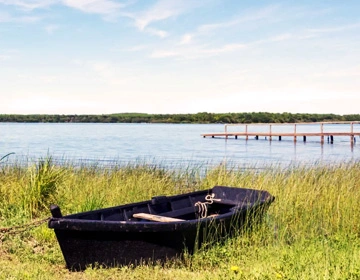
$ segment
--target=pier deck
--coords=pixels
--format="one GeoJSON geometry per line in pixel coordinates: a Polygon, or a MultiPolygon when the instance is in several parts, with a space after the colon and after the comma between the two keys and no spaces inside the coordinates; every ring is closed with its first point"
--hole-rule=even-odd
{"type": "Polygon", "coordinates": [[[329,142],[333,142],[334,136],[346,136],[350,137],[350,142],[353,143],[356,141],[356,136],[360,136],[360,131],[354,131],[354,124],[360,124],[360,122],[322,122],[320,123],[288,123],[280,124],[276,123],[266,124],[262,123],[244,124],[225,124],[225,132],[206,133],[200,135],[205,138],[208,137],[214,138],[217,137],[223,137],[226,139],[230,137],[235,137],[235,139],[241,136],[248,140],[249,137],[255,137],[255,139],[259,139],[260,136],[265,137],[270,141],[271,141],[273,137],[279,137],[280,142],[283,137],[293,137],[293,141],[297,141],[297,137],[302,137],[305,142],[307,137],[312,137],[316,136],[320,137],[321,143],[324,143],[324,138],[327,137],[329,142]],[[338,124],[349,124],[349,131],[324,131],[324,126],[329,124],[335,125],[338,124]],[[300,124],[303,128],[310,124],[319,124],[319,132],[308,131],[310,132],[298,132],[297,129],[300,124]],[[293,127],[293,131],[289,132],[273,131],[273,128],[279,126],[288,126],[288,128],[293,127]],[[228,126],[240,126],[244,127],[244,131],[236,132],[228,132],[228,126]],[[249,131],[249,127],[260,127],[264,128],[264,126],[268,126],[268,131],[249,131]]]}

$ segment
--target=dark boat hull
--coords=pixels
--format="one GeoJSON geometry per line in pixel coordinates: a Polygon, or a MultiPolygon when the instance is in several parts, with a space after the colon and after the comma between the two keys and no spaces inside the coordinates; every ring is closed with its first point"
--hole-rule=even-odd
{"type": "Polygon", "coordinates": [[[53,206],[52,211],[53,217],[49,222],[49,227],[54,229],[67,266],[70,270],[81,270],[89,266],[99,265],[108,266],[137,265],[143,262],[163,262],[169,259],[181,256],[185,250],[191,254],[205,242],[211,242],[223,237],[231,236],[248,222],[253,222],[255,217],[259,219],[274,199],[270,194],[264,191],[223,187],[216,187],[209,190],[168,197],[162,197],[157,201],[148,201],[76,214],[62,217],[59,208],[53,206]],[[196,211],[183,211],[191,208],[191,204],[198,200],[204,202],[204,196],[216,191],[218,196],[222,196],[222,203],[214,204],[208,207],[213,213],[217,213],[216,217],[200,218],[195,218],[196,211]],[[176,222],[154,222],[131,218],[132,214],[141,212],[150,212],[161,215],[170,216],[175,213],[180,218],[191,217],[187,220],[176,222]]]}

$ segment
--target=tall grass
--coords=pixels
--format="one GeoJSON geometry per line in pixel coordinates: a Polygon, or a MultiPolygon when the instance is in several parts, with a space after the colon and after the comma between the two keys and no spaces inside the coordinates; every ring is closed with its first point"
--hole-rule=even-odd
{"type": "Polygon", "coordinates": [[[67,271],[59,248],[53,233],[45,224],[35,229],[11,235],[7,234],[0,235],[0,278],[61,279],[96,279],[100,278],[133,279],[148,279],[150,274],[152,279],[185,279],[190,277],[201,279],[360,279],[360,163],[343,163],[336,166],[299,167],[282,170],[272,167],[260,171],[248,169],[244,171],[222,166],[209,170],[203,175],[199,169],[188,167],[181,171],[167,170],[143,164],[105,169],[95,166],[91,167],[57,166],[50,160],[42,160],[34,166],[25,167],[17,166],[5,166],[0,171],[0,228],[28,222],[35,218],[49,217],[48,204],[53,203],[59,204],[64,214],[144,200],[156,195],[168,195],[182,193],[194,190],[210,188],[216,185],[226,185],[267,190],[277,198],[270,207],[263,223],[258,224],[250,230],[238,234],[222,243],[212,245],[198,251],[193,256],[187,255],[183,261],[170,262],[162,266],[142,266],[134,268],[126,267],[110,269],[89,269],[81,273],[71,273],[67,271]]]}
{"type": "Polygon", "coordinates": [[[49,204],[54,200],[57,193],[57,188],[66,174],[66,170],[64,168],[55,166],[52,162],[51,156],[44,159],[40,159],[38,163],[31,166],[28,170],[28,183],[22,190],[22,198],[23,208],[27,214],[31,217],[35,217],[39,215],[41,211],[47,209],[49,204]]]}

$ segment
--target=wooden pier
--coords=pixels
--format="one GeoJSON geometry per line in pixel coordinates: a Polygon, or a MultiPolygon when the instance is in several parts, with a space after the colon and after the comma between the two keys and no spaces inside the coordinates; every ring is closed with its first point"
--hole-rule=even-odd
{"type": "Polygon", "coordinates": [[[311,137],[316,136],[320,137],[320,141],[323,145],[326,136],[328,143],[333,143],[336,136],[346,136],[350,137],[350,142],[352,143],[356,142],[356,136],[360,136],[360,130],[356,131],[354,129],[354,124],[360,124],[360,122],[318,122],[314,123],[262,123],[240,124],[225,124],[225,129],[223,133],[209,133],[201,134],[204,138],[209,137],[213,138],[218,137],[223,137],[226,139],[233,136],[236,140],[239,137],[243,137],[247,140],[252,137],[257,140],[261,137],[264,137],[270,141],[272,141],[273,137],[278,137],[278,140],[281,141],[283,137],[292,137],[294,142],[296,142],[298,137],[302,137],[303,141],[306,143],[307,137],[311,137]],[[340,125],[349,124],[349,131],[325,131],[324,127],[329,124],[333,125],[342,124],[340,125]],[[319,125],[319,132],[310,132],[297,131],[299,126],[305,127],[310,124],[315,125],[313,124],[319,125]],[[290,132],[273,131],[275,127],[279,127],[281,126],[286,126],[294,129],[290,132]],[[228,126],[239,126],[243,127],[243,131],[235,132],[228,132],[228,126]],[[249,128],[252,127],[268,127],[267,131],[250,131],[249,128]]]}

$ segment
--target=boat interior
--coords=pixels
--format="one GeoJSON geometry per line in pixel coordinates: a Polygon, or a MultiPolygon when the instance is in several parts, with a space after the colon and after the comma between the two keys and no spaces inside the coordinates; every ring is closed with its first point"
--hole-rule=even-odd
{"type": "MultiPolygon", "coordinates": [[[[216,186],[213,189],[172,196],[157,196],[148,201],[141,202],[86,212],[65,216],[64,219],[92,220],[93,221],[112,221],[135,222],[175,222],[213,217],[238,210],[240,208],[247,207],[259,202],[264,201],[270,196],[267,192],[248,189],[234,188],[228,187],[216,186]]],[[[59,209],[59,217],[62,217],[59,209]]]]}
{"type": "Polygon", "coordinates": [[[160,196],[154,197],[149,201],[104,209],[66,216],[67,218],[89,220],[114,221],[140,221],[144,222],[149,221],[169,222],[176,221],[190,220],[202,218],[213,217],[230,212],[236,206],[236,202],[225,204],[218,201],[210,202],[205,200],[205,199],[209,192],[206,191],[192,195],[182,195],[175,197],[160,196]]]}

